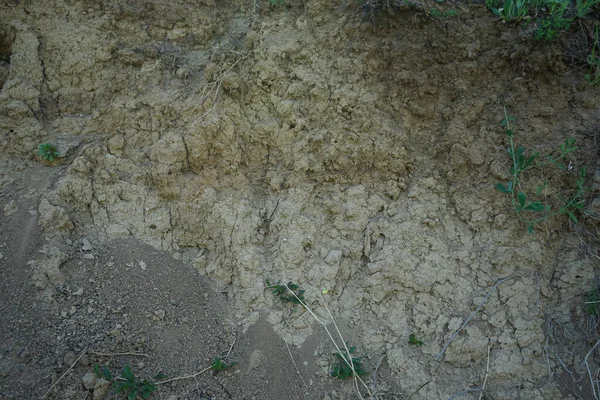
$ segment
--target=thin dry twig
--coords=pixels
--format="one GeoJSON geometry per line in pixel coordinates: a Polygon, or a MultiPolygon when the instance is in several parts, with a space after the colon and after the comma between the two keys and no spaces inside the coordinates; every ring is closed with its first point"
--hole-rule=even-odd
{"type": "Polygon", "coordinates": [[[8,0],[5,0],[3,1],[5,5],[14,9],[16,7],[16,3],[13,3],[15,4],[9,2],[8,0]]]}
{"type": "Polygon", "coordinates": [[[431,383],[428,381],[423,384],[409,396],[406,400],[410,400],[410,398],[411,398],[416,394],[424,387],[429,383],[431,383]]]}
{"type": "Polygon", "coordinates": [[[439,360],[442,356],[447,348],[454,339],[460,332],[484,305],[490,296],[497,287],[504,282],[514,277],[514,275],[505,278],[499,279],[490,290],[484,298],[477,308],[467,319],[459,328],[450,338],[445,344],[440,352],[436,358],[439,360]]]}
{"type": "Polygon", "coordinates": [[[210,90],[204,95],[202,97],[200,101],[201,106],[212,94],[214,90],[214,93],[212,103],[210,108],[203,114],[194,121],[191,126],[193,127],[201,120],[213,111],[217,104],[219,99],[220,91],[222,84],[222,79],[240,62],[244,60],[249,57],[252,53],[252,51],[235,61],[234,63],[213,82],[210,90]]]}
{"type": "MultiPolygon", "coordinates": [[[[338,353],[343,354],[342,350],[341,350],[330,331],[327,327],[325,323],[307,306],[305,302],[296,295],[294,291],[289,288],[286,284],[283,284],[284,287],[293,294],[293,295],[298,301],[313,317],[324,329],[335,347],[338,353]]],[[[353,365],[351,356],[347,357],[342,357],[346,363],[351,369],[353,371],[355,380],[355,384],[357,388],[357,392],[360,398],[363,399],[362,395],[358,389],[358,382],[360,382],[367,392],[369,397],[373,397],[368,385],[357,375],[353,365]],[[348,362],[347,358],[351,358],[348,362]]],[[[348,350],[345,340],[341,334],[334,319],[326,305],[324,304],[331,318],[331,322],[332,322],[340,338],[344,344],[347,352],[348,350]]],[[[349,351],[347,354],[350,355],[349,351]]]]}
{"type": "Polygon", "coordinates": [[[375,370],[373,374],[373,382],[371,386],[373,389],[373,400],[377,400],[377,376],[378,370],[381,364],[387,355],[387,353],[381,357],[376,366],[375,370]]]}
{"type": "Polygon", "coordinates": [[[307,390],[310,390],[298,368],[296,363],[291,352],[289,345],[285,339],[283,339],[289,354],[292,362],[295,368],[297,373],[307,390]]]}
{"type": "Polygon", "coordinates": [[[150,358],[150,355],[142,353],[130,352],[109,353],[94,352],[89,352],[89,354],[92,354],[98,356],[104,357],[123,356],[134,356],[150,358]]]}
{"type": "Polygon", "coordinates": [[[55,386],[70,372],[87,351],[87,349],[84,349],[82,353],[79,356],[73,363],[57,380],[48,390],[41,398],[41,399],[45,399],[55,386]]]}
{"type": "Polygon", "coordinates": [[[154,382],[155,385],[164,384],[179,380],[190,379],[194,378],[199,375],[211,369],[213,367],[211,366],[210,366],[206,368],[193,374],[181,376],[165,380],[164,381],[154,382]]]}
{"type": "Polygon", "coordinates": [[[232,350],[234,346],[237,339],[237,338],[235,335],[232,343],[225,357],[225,359],[227,359],[231,353],[232,350]]]}
{"type": "Polygon", "coordinates": [[[490,352],[490,350],[491,348],[490,343],[488,338],[488,345],[487,360],[486,373],[482,387],[482,392],[480,393],[479,400],[481,400],[483,396],[489,373],[490,352]]]}
{"type": "Polygon", "coordinates": [[[598,381],[594,379],[588,361],[588,359],[596,348],[600,343],[600,339],[596,343],[590,350],[587,354],[582,364],[583,365],[585,364],[586,369],[588,373],[589,379],[590,377],[590,382],[594,399],[598,400],[599,398],[600,393],[600,389],[598,386],[598,381]]]}
{"type": "MultiPolygon", "coordinates": [[[[194,379],[199,375],[208,371],[212,369],[212,365],[210,366],[205,368],[195,373],[181,376],[157,382],[154,382],[155,385],[164,384],[176,381],[188,379],[194,379]]],[[[228,357],[235,343],[236,339],[235,337],[230,347],[228,352],[226,358],[228,357]]]]}

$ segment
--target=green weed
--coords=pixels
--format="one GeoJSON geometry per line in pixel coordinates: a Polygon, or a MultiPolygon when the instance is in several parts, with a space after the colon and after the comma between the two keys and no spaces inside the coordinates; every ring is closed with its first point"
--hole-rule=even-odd
{"type": "Polygon", "coordinates": [[[569,166],[562,164],[567,160],[567,156],[577,150],[576,140],[572,138],[567,138],[564,143],[559,146],[559,155],[554,157],[550,155],[545,155],[545,161],[539,161],[539,153],[535,151],[527,151],[521,146],[515,148],[514,137],[514,131],[511,127],[511,122],[515,121],[514,117],[509,117],[505,109],[505,116],[502,123],[509,141],[508,154],[512,162],[510,170],[511,179],[506,184],[500,183],[496,184],[495,188],[510,197],[513,208],[519,219],[527,225],[528,232],[532,233],[534,224],[545,221],[556,215],[567,215],[573,222],[578,223],[577,210],[584,212],[584,193],[589,190],[584,187],[586,175],[586,167],[580,168],[574,193],[567,197],[559,196],[557,205],[548,204],[548,200],[542,193],[548,189],[547,180],[535,188],[535,201],[525,193],[523,178],[526,172],[536,169],[553,166],[565,172],[572,168],[571,163],[569,166]]]}
{"type": "Polygon", "coordinates": [[[458,11],[455,9],[451,9],[444,11],[439,11],[434,7],[433,6],[430,10],[430,15],[435,18],[442,19],[449,18],[454,16],[458,14],[458,11]]]}
{"type": "Polygon", "coordinates": [[[585,294],[585,298],[584,309],[585,311],[593,316],[600,316],[600,286],[595,285],[589,292],[585,294]]]}
{"type": "Polygon", "coordinates": [[[486,7],[491,10],[492,9],[496,9],[500,8],[503,3],[502,0],[485,0],[486,7]]]}
{"type": "Polygon", "coordinates": [[[351,347],[348,347],[348,350],[344,349],[338,352],[332,353],[336,356],[336,360],[331,368],[330,373],[332,377],[344,380],[356,376],[361,376],[366,374],[360,358],[353,356],[356,348],[355,346],[351,347]]]}
{"type": "Polygon", "coordinates": [[[415,346],[420,347],[424,345],[424,342],[418,339],[417,338],[414,334],[410,334],[412,335],[409,335],[409,339],[408,343],[411,345],[415,346]]]}
{"type": "Polygon", "coordinates": [[[301,305],[304,300],[304,294],[305,290],[300,289],[300,288],[297,284],[290,282],[286,285],[282,284],[279,281],[275,284],[271,284],[270,280],[266,280],[267,288],[272,289],[272,293],[277,297],[278,297],[284,302],[301,305]]]}
{"type": "Polygon", "coordinates": [[[55,145],[48,143],[43,143],[38,146],[38,149],[37,154],[44,160],[49,161],[53,161],[54,159],[59,157],[59,153],[57,148],[55,145]]]}
{"type": "Polygon", "coordinates": [[[534,38],[536,40],[552,40],[560,36],[561,34],[569,29],[573,20],[570,18],[566,18],[562,15],[556,15],[544,18],[539,21],[537,30],[535,31],[534,38]]]}
{"type": "Polygon", "coordinates": [[[592,11],[593,7],[600,4],[600,0],[576,0],[576,3],[577,17],[582,18],[586,16],[592,11]]]}
{"type": "Polygon", "coordinates": [[[236,365],[237,365],[237,362],[227,363],[223,361],[220,357],[214,357],[212,361],[211,368],[212,370],[217,372],[226,370],[231,368],[236,365]]]}
{"type": "MultiPolygon", "coordinates": [[[[116,394],[121,393],[121,392],[126,395],[128,400],[135,400],[138,396],[144,399],[148,399],[154,392],[158,390],[157,386],[153,383],[146,379],[141,380],[135,376],[130,365],[127,364],[123,365],[120,377],[114,377],[110,371],[106,366],[100,367],[97,363],[94,366],[94,373],[107,380],[112,382],[116,394]]],[[[153,379],[158,380],[165,378],[163,374],[159,374],[153,379]]]]}
{"type": "Polygon", "coordinates": [[[491,8],[491,11],[505,21],[509,22],[518,21],[528,18],[529,2],[526,0],[504,0],[500,7],[495,8],[491,8]]]}
{"type": "Polygon", "coordinates": [[[600,82],[600,55],[598,52],[600,48],[599,25],[596,25],[595,32],[595,36],[593,46],[591,52],[588,56],[587,62],[589,67],[589,70],[587,74],[585,74],[585,78],[589,86],[594,85],[600,82]]]}

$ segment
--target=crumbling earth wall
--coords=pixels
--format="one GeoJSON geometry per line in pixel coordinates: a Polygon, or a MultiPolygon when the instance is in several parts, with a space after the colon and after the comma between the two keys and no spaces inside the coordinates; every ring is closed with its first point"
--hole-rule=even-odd
{"type": "MultiPolygon", "coordinates": [[[[565,399],[549,374],[557,366],[545,357],[547,318],[551,314],[574,326],[581,295],[593,281],[594,269],[571,243],[566,221],[552,221],[539,233],[528,235],[492,185],[506,177],[505,139],[499,125],[505,103],[518,118],[526,143],[556,145],[568,134],[578,137],[587,158],[598,113],[598,89],[583,89],[564,62],[558,45],[539,46],[493,20],[483,7],[471,6],[465,16],[441,22],[409,9],[376,21],[365,21],[355,5],[316,0],[280,7],[256,6],[249,1],[173,1],[23,2],[14,8],[4,8],[0,20],[4,42],[10,44],[10,63],[0,98],[3,153],[28,158],[42,141],[58,142],[67,167],[40,207],[43,229],[55,238],[81,234],[101,240],[132,236],[191,261],[199,271],[230,289],[241,318],[251,323],[272,301],[264,292],[265,279],[298,282],[317,311],[325,300],[338,319],[351,327],[362,351],[375,355],[386,354],[394,386],[408,395],[429,381],[413,398],[446,398],[459,391],[480,386],[487,374],[487,390],[497,399],[565,399]],[[479,304],[498,279],[512,276],[495,290],[479,313],[436,361],[442,346],[479,304]],[[413,333],[428,344],[417,349],[408,345],[408,336],[413,333]]],[[[298,345],[316,328],[309,319],[300,319],[283,330],[298,345]]],[[[281,313],[273,311],[270,320],[281,325],[281,313]]]]}

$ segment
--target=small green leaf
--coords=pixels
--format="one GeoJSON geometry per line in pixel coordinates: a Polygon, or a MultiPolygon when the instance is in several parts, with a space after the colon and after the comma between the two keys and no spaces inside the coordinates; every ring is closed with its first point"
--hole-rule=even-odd
{"type": "Polygon", "coordinates": [[[500,183],[498,183],[495,185],[495,189],[503,193],[507,193],[506,194],[510,193],[510,192],[507,187],[500,183]]]}
{"type": "Polygon", "coordinates": [[[133,372],[130,365],[129,364],[125,364],[122,369],[122,377],[130,381],[132,381],[135,379],[134,376],[133,372]]]}
{"type": "Polygon", "coordinates": [[[537,186],[536,191],[536,195],[540,195],[540,194],[542,191],[543,190],[547,187],[547,183],[548,182],[544,181],[543,185],[537,186]]]}
{"type": "Polygon", "coordinates": [[[527,198],[526,194],[523,192],[518,192],[517,194],[517,198],[519,203],[522,209],[525,206],[527,198]]]}
{"type": "Polygon", "coordinates": [[[577,202],[573,202],[575,203],[571,203],[571,206],[576,209],[583,209],[585,205],[583,204],[585,203],[577,202]]]}
{"type": "Polygon", "coordinates": [[[524,206],[524,210],[531,211],[536,211],[540,212],[545,210],[545,207],[541,202],[537,201],[531,203],[525,207],[524,206]]]}
{"type": "Polygon", "coordinates": [[[522,169],[527,169],[533,162],[537,157],[539,153],[535,152],[528,158],[524,165],[522,169]]]}
{"type": "Polygon", "coordinates": [[[567,215],[568,213],[570,219],[575,223],[577,224],[578,222],[578,220],[576,216],[571,212],[567,212],[567,215]]]}

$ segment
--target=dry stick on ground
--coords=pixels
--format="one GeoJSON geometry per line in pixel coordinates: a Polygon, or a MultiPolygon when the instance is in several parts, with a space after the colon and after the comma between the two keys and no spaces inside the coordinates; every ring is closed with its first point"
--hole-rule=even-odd
{"type": "Polygon", "coordinates": [[[224,356],[225,361],[229,356],[234,346],[237,339],[237,338],[235,335],[232,343],[225,357],[224,356]]]}
{"type": "Polygon", "coordinates": [[[212,87],[207,94],[202,96],[200,103],[200,106],[209,98],[214,89],[214,95],[211,107],[204,114],[199,117],[192,123],[192,127],[196,125],[199,121],[212,112],[216,106],[218,102],[220,91],[222,84],[222,80],[238,63],[247,58],[252,54],[252,50],[244,56],[235,61],[235,62],[212,83],[212,87]]]}
{"type": "MultiPolygon", "coordinates": [[[[347,352],[348,357],[342,357],[346,363],[351,369],[353,371],[353,375],[355,379],[355,384],[358,389],[358,380],[366,390],[370,398],[373,397],[371,392],[369,388],[366,384],[356,373],[356,371],[352,362],[352,358],[348,349],[345,341],[338,328],[334,318],[329,311],[325,303],[324,304],[328,312],[331,317],[331,321],[333,324],[339,336],[342,341],[347,352]]],[[[297,296],[294,291],[289,288],[286,284],[282,284],[311,315],[325,330],[329,337],[331,341],[334,345],[339,354],[343,354],[343,353],[324,322],[306,305],[304,301],[297,296]]],[[[357,393],[361,399],[364,399],[362,395],[359,390],[357,393]]]]}
{"type": "Polygon", "coordinates": [[[485,388],[487,381],[489,373],[490,350],[491,348],[489,339],[488,338],[487,358],[486,375],[485,375],[482,387],[473,389],[469,389],[455,394],[451,396],[448,400],[451,400],[456,398],[467,394],[476,392],[480,392],[479,400],[481,400],[484,393],[485,388]]]}
{"type": "Polygon", "coordinates": [[[289,354],[292,362],[295,368],[297,373],[307,390],[311,390],[310,389],[303,378],[303,377],[300,372],[294,359],[289,346],[286,340],[284,339],[283,339],[289,354]]]}
{"type": "Polygon", "coordinates": [[[514,277],[514,275],[505,278],[499,279],[490,290],[474,312],[470,315],[467,319],[460,327],[450,338],[445,344],[440,352],[436,358],[439,360],[442,356],[447,348],[454,339],[475,315],[483,306],[486,302],[495,289],[502,283],[514,277]]]}
{"type": "MultiPolygon", "coordinates": [[[[199,375],[212,369],[212,365],[210,366],[205,368],[193,374],[185,375],[165,380],[157,382],[154,382],[155,385],[164,384],[180,380],[190,379],[194,379],[199,375]]],[[[227,354],[226,359],[228,357],[235,343],[235,337],[234,340],[227,354]]]]}
{"type": "Polygon", "coordinates": [[[74,367],[87,351],[87,349],[84,349],[82,353],[79,356],[73,363],[57,380],[48,390],[41,398],[41,399],[45,399],[52,390],[74,367]]]}
{"type": "Polygon", "coordinates": [[[88,353],[93,355],[105,357],[122,356],[129,356],[150,357],[148,354],[131,352],[111,353],[90,352],[88,353]]]}
{"type": "Polygon", "coordinates": [[[490,352],[490,350],[491,348],[489,338],[488,340],[488,345],[487,360],[486,373],[482,387],[482,392],[480,393],[479,400],[481,400],[484,393],[485,388],[487,381],[489,373],[490,352]]]}
{"type": "Polygon", "coordinates": [[[431,383],[428,381],[423,384],[409,396],[406,400],[409,400],[416,394],[424,387],[429,383],[431,383]]]}
{"type": "Polygon", "coordinates": [[[371,386],[373,390],[373,396],[374,400],[377,400],[377,373],[380,366],[383,361],[387,355],[387,353],[381,357],[376,366],[375,370],[373,374],[373,382],[371,386]]]}
{"type": "Polygon", "coordinates": [[[211,366],[210,366],[206,368],[193,374],[181,376],[165,380],[164,381],[154,382],[155,385],[169,383],[175,381],[194,378],[199,375],[211,369],[213,367],[211,366]]]}
{"type": "MultiPolygon", "coordinates": [[[[338,335],[342,341],[347,357],[342,357],[345,361],[350,367],[353,372],[354,382],[357,392],[361,398],[363,398],[360,392],[360,389],[358,383],[358,379],[364,385],[368,392],[371,399],[373,396],[367,386],[358,375],[355,370],[353,362],[353,358],[347,344],[338,328],[338,327],[332,314],[327,306],[325,301],[323,304],[327,311],[336,330],[338,335]]],[[[339,350],[338,348],[339,354],[343,354],[339,350]]]]}
{"type": "Polygon", "coordinates": [[[599,400],[600,390],[600,388],[598,388],[598,384],[596,380],[594,380],[588,361],[588,359],[593,352],[600,343],[600,340],[596,342],[596,343],[587,354],[583,361],[582,365],[585,364],[588,375],[590,379],[590,383],[592,388],[592,392],[594,396],[594,399],[599,400]]]}

